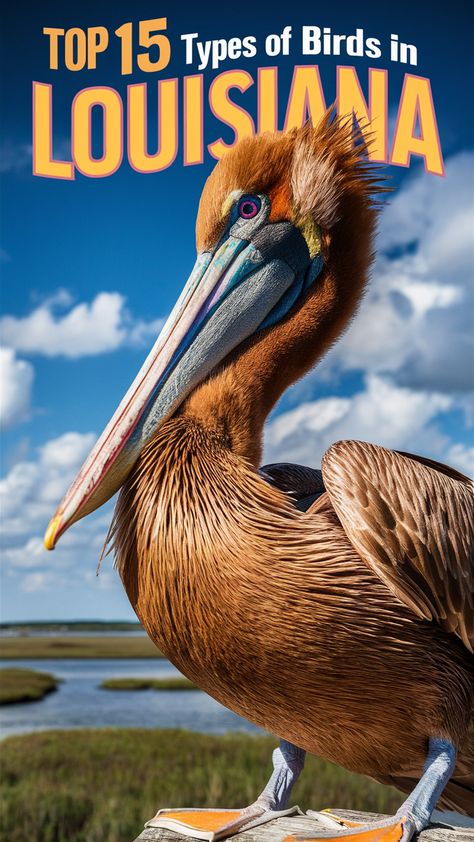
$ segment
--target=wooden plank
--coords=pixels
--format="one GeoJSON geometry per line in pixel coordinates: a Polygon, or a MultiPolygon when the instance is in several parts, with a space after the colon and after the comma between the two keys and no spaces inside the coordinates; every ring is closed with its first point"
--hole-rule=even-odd
{"type": "MultiPolygon", "coordinates": [[[[327,828],[314,818],[296,816],[284,817],[239,834],[234,837],[235,842],[282,842],[288,835],[300,833],[304,833],[309,836],[323,832],[327,832],[327,828]]],[[[457,827],[446,824],[434,823],[425,830],[418,837],[420,842],[474,842],[474,828],[466,827],[457,827]]],[[[169,830],[153,828],[146,828],[133,842],[190,842],[190,838],[169,830]]],[[[381,815],[334,809],[335,813],[341,817],[369,823],[384,818],[381,815]]]]}

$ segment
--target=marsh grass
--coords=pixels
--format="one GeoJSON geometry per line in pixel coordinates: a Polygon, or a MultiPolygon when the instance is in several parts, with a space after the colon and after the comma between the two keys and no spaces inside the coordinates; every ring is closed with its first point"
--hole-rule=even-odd
{"type": "Polygon", "coordinates": [[[4,659],[73,659],[77,658],[88,659],[112,659],[159,658],[164,657],[147,636],[79,636],[56,635],[52,636],[43,636],[5,637],[0,640],[0,657],[4,659]]]}
{"type": "Polygon", "coordinates": [[[101,683],[100,688],[108,690],[146,690],[150,689],[157,690],[197,690],[198,688],[190,681],[186,677],[163,678],[158,679],[152,678],[143,678],[118,678],[105,680],[101,683]]]}
{"type": "Polygon", "coordinates": [[[40,700],[47,694],[56,689],[59,682],[59,680],[50,674],[27,669],[17,668],[0,669],[0,705],[4,705],[16,703],[40,700]]]}
{"type": "MultiPolygon", "coordinates": [[[[277,742],[275,738],[237,734],[215,736],[173,730],[105,729],[95,730],[52,731],[8,738],[2,745],[2,808],[0,842],[131,842],[160,806],[240,806],[250,803],[262,789],[271,771],[271,753],[277,742]]],[[[393,812],[400,803],[400,795],[367,779],[349,773],[324,761],[309,756],[305,770],[295,789],[293,803],[298,803],[303,810],[342,807],[379,812],[393,812]]]]}

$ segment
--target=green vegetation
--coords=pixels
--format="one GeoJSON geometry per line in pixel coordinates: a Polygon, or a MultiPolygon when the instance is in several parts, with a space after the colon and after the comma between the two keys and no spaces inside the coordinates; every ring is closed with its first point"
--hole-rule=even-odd
{"type": "Polygon", "coordinates": [[[6,659],[66,659],[70,658],[99,659],[159,658],[163,656],[147,636],[66,636],[5,637],[0,640],[0,657],[6,659]]]}
{"type": "MultiPolygon", "coordinates": [[[[6,739],[2,745],[3,782],[1,795],[0,842],[101,842],[130,842],[160,806],[240,806],[250,803],[263,787],[271,770],[271,752],[276,744],[275,738],[235,734],[216,736],[169,730],[105,729],[42,732],[6,739]]],[[[304,774],[295,789],[293,803],[298,803],[302,809],[349,808],[385,813],[393,813],[400,803],[400,795],[367,779],[346,772],[324,761],[309,756],[304,774]]]]}
{"type": "Polygon", "coordinates": [[[59,680],[52,675],[27,669],[12,668],[0,669],[0,705],[31,701],[36,701],[41,699],[50,692],[56,689],[59,680]]]}
{"type": "Polygon", "coordinates": [[[149,689],[158,690],[194,690],[199,689],[190,681],[184,677],[176,677],[172,678],[163,678],[159,679],[151,678],[120,678],[104,680],[100,686],[102,689],[113,690],[145,690],[149,689]]]}

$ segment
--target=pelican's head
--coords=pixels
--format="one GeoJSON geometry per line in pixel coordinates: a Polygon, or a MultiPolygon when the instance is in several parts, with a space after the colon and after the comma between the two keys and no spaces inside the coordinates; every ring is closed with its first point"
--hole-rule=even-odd
{"type": "MultiPolygon", "coordinates": [[[[290,380],[302,373],[337,335],[352,314],[360,296],[370,262],[374,212],[370,196],[376,187],[361,143],[354,145],[353,131],[348,123],[326,117],[316,129],[309,126],[284,134],[266,135],[241,141],[216,166],[203,189],[197,220],[197,261],[174,308],[142,368],[52,518],[45,537],[45,547],[53,549],[59,537],[73,523],[101,506],[123,485],[142,450],[158,428],[227,356],[292,322],[298,336],[312,339],[306,349],[295,341],[290,380]]],[[[283,369],[278,374],[282,389],[286,383],[283,369]]]]}

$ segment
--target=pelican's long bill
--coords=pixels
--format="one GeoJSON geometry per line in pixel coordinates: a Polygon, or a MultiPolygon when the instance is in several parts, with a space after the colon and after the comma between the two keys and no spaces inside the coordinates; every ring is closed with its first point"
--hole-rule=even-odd
{"type": "Polygon", "coordinates": [[[202,381],[229,352],[259,329],[283,317],[310,280],[314,279],[318,262],[311,259],[306,242],[299,229],[289,222],[269,223],[268,200],[262,195],[259,219],[236,219],[227,229],[225,236],[214,250],[200,254],[180,297],[142,368],[60,504],[45,533],[45,548],[53,549],[58,539],[70,525],[105,503],[123,484],[144,446],[162,421],[174,411],[198,383],[202,381]]]}

